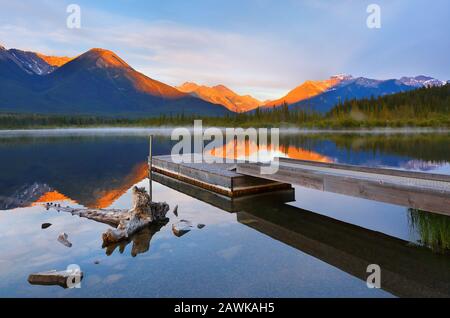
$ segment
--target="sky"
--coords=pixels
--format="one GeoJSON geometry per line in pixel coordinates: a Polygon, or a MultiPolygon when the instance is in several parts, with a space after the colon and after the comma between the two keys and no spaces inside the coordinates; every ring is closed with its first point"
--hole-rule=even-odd
{"type": "Polygon", "coordinates": [[[76,56],[94,47],[100,47],[114,51],[134,68],[152,78],[175,86],[187,81],[208,85],[223,84],[241,94],[250,94],[262,100],[279,98],[306,80],[321,80],[336,74],[349,74],[380,79],[398,78],[402,76],[428,75],[443,80],[450,80],[450,1],[446,0],[248,0],[78,0],[36,0],[22,1],[0,0],[0,45],[52,55],[76,56]],[[67,6],[73,3],[81,7],[81,29],[67,28],[67,6]],[[381,8],[381,29],[367,28],[367,6],[373,3],[381,8]]]}

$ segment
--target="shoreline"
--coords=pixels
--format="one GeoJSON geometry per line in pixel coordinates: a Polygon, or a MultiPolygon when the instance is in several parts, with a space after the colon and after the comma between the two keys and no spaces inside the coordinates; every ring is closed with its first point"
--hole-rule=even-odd
{"type": "MultiPolygon", "coordinates": [[[[30,136],[63,135],[102,135],[113,135],[118,134],[122,135],[126,134],[131,135],[148,135],[152,134],[157,135],[171,135],[173,129],[178,128],[188,128],[192,133],[194,126],[159,126],[157,127],[87,127],[77,128],[73,127],[69,128],[44,128],[22,129],[0,129],[0,137],[17,136],[30,136]]],[[[279,132],[283,134],[325,134],[329,133],[348,134],[413,134],[436,133],[450,133],[450,128],[420,128],[414,127],[392,128],[370,128],[348,129],[314,129],[306,128],[280,127],[279,132]]],[[[214,127],[224,130],[228,127],[214,127]]],[[[204,126],[203,129],[206,129],[212,126],[204,126]]],[[[265,127],[255,127],[256,129],[265,127]]],[[[267,129],[276,128],[277,127],[271,127],[267,129]]],[[[231,128],[240,128],[238,127],[230,127],[231,128]]]]}

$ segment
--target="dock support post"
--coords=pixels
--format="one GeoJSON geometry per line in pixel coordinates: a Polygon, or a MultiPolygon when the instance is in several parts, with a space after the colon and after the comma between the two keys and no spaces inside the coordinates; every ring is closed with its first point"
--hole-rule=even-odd
{"type": "Polygon", "coordinates": [[[150,200],[153,201],[152,198],[152,149],[153,137],[154,136],[150,135],[149,140],[149,149],[148,164],[149,182],[149,192],[150,200]]]}

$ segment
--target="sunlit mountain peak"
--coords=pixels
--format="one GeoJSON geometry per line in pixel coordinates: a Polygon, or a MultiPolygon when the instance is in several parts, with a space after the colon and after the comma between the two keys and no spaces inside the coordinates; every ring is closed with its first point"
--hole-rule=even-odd
{"type": "Polygon", "coordinates": [[[87,60],[91,60],[96,62],[96,66],[103,68],[111,67],[126,68],[131,68],[128,64],[117,55],[113,52],[109,50],[98,48],[94,48],[78,57],[81,59],[87,60]]]}
{"type": "Polygon", "coordinates": [[[243,96],[236,93],[224,85],[218,85],[211,87],[203,85],[199,85],[195,83],[191,82],[187,82],[182,85],[176,88],[182,92],[187,93],[209,102],[222,105],[228,109],[235,112],[243,112],[251,110],[256,108],[262,105],[263,103],[255,98],[249,95],[245,95],[243,96]]]}
{"type": "Polygon", "coordinates": [[[298,103],[299,102],[318,95],[337,85],[343,81],[353,78],[349,75],[335,75],[326,80],[318,81],[308,80],[303,83],[291,91],[285,96],[277,100],[271,101],[265,104],[269,107],[279,106],[285,103],[290,104],[298,103]]]}
{"type": "Polygon", "coordinates": [[[65,56],[60,57],[56,56],[48,56],[40,53],[36,53],[38,56],[40,58],[50,65],[56,67],[60,67],[65,64],[73,60],[73,58],[65,56]]]}

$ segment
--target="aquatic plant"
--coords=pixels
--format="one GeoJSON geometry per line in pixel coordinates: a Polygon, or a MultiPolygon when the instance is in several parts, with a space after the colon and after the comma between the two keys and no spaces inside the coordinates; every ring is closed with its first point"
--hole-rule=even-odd
{"type": "Polygon", "coordinates": [[[420,237],[421,243],[429,247],[434,251],[441,253],[450,253],[450,217],[444,215],[440,215],[415,209],[408,209],[408,215],[409,223],[412,230],[416,231],[420,237]]]}

